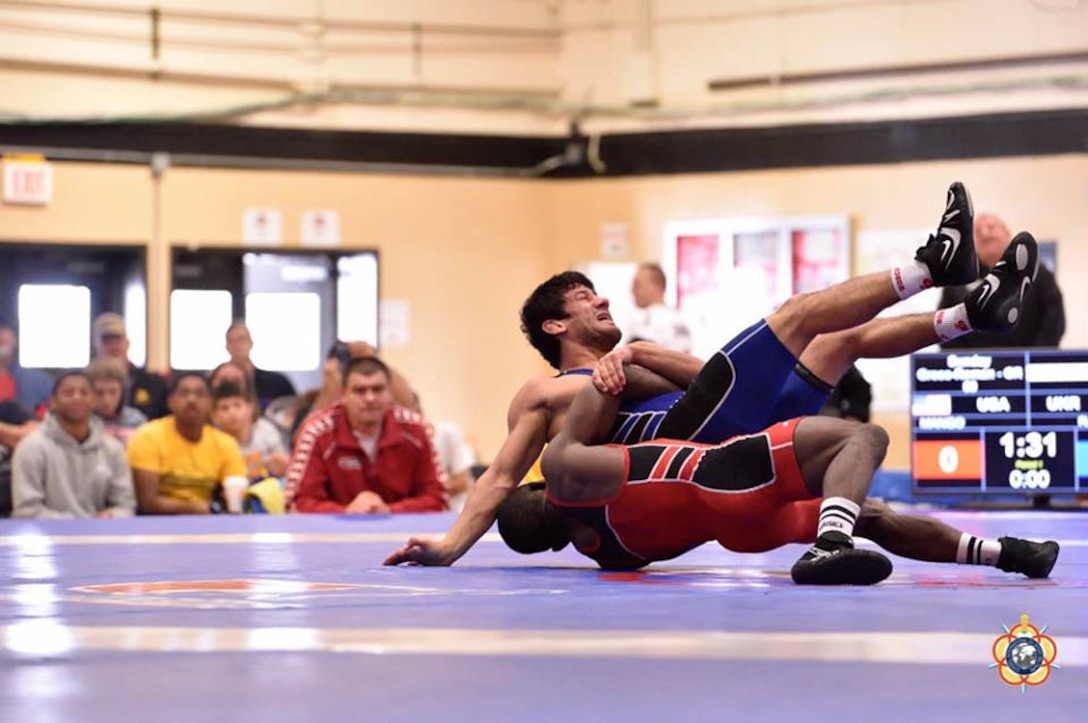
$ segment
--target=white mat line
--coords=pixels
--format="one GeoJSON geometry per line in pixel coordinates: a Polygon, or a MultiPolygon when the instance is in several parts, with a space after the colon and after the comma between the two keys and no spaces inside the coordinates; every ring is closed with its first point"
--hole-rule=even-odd
{"type": "MultiPolygon", "coordinates": [[[[993,634],[934,632],[739,632],[683,631],[504,630],[405,628],[379,629],[126,627],[68,627],[45,619],[0,628],[0,650],[35,656],[64,656],[90,651],[184,653],[249,652],[324,652],[341,654],[566,657],[660,659],[761,660],[889,663],[893,664],[985,666],[992,662],[991,651],[1000,630],[993,634]]],[[[1050,631],[1058,645],[1058,663],[1064,668],[1088,666],[1088,637],[1062,637],[1059,631],[1050,631]]]]}
{"type": "MultiPolygon", "coordinates": [[[[177,534],[133,535],[59,535],[23,534],[0,537],[0,546],[30,547],[35,549],[55,545],[132,545],[199,544],[244,544],[361,543],[378,543],[403,544],[411,537],[428,537],[440,540],[444,533],[439,532],[431,533],[396,532],[392,533],[296,533],[262,532],[258,533],[230,533],[181,535],[177,534]]],[[[1088,539],[1062,539],[1057,540],[1064,547],[1088,547],[1088,539]]],[[[498,533],[489,533],[480,538],[482,542],[493,543],[502,541],[498,533]]],[[[1032,535],[1029,539],[1050,539],[1032,535]]],[[[863,538],[859,538],[867,546],[871,544],[863,538]]]]}
{"type": "MultiPolygon", "coordinates": [[[[310,533],[260,532],[256,533],[177,534],[114,535],[66,535],[20,534],[0,537],[0,546],[34,547],[38,548],[51,545],[115,545],[200,544],[281,544],[308,543],[381,543],[404,544],[411,537],[430,537],[439,539],[445,534],[441,532],[423,533],[401,532],[379,533],[310,533]]],[[[496,533],[488,533],[480,539],[485,542],[501,542],[501,537],[496,533]]]]}

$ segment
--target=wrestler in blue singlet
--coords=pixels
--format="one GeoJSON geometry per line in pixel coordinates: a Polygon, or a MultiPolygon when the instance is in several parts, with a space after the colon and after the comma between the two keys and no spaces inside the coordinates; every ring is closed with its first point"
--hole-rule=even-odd
{"type": "MultiPolygon", "coordinates": [[[[808,371],[781,342],[765,322],[761,320],[736,336],[711,357],[686,391],[664,394],[639,402],[626,402],[622,405],[609,442],[628,445],[659,438],[686,440],[714,444],[738,435],[754,433],[780,421],[818,413],[833,388],[808,371]]],[[[563,374],[593,374],[590,369],[573,369],[563,374]]]]}

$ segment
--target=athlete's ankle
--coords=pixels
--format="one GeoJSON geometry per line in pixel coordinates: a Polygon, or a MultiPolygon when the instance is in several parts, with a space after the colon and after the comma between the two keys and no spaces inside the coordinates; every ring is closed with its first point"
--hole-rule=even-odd
{"type": "Polygon", "coordinates": [[[819,549],[827,551],[833,551],[841,549],[854,547],[853,538],[849,535],[840,531],[831,530],[825,532],[817,537],[814,545],[819,549]]]}

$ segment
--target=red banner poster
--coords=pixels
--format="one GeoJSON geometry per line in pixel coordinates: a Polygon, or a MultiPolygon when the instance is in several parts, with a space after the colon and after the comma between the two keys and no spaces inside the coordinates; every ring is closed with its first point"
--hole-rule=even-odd
{"type": "Polygon", "coordinates": [[[690,302],[715,291],[717,286],[717,273],[719,253],[719,236],[714,234],[706,235],[684,235],[676,237],[677,259],[677,306],[681,309],[685,309],[685,301],[690,302]]]}
{"type": "Polygon", "coordinates": [[[849,269],[845,246],[839,232],[833,229],[820,229],[816,230],[796,230],[792,232],[793,293],[806,293],[824,289],[849,277],[849,269]]]}

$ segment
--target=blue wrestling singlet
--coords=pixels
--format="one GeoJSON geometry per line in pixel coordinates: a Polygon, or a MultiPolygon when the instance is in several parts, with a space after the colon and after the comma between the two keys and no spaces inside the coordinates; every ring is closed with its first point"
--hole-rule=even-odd
{"type": "Polygon", "coordinates": [[[618,414],[610,442],[622,444],[632,444],[658,438],[685,440],[714,444],[738,435],[756,432],[776,422],[817,413],[833,388],[809,373],[781,342],[762,319],[732,339],[709,360],[687,390],[658,396],[641,402],[625,403],[618,414]]]}

